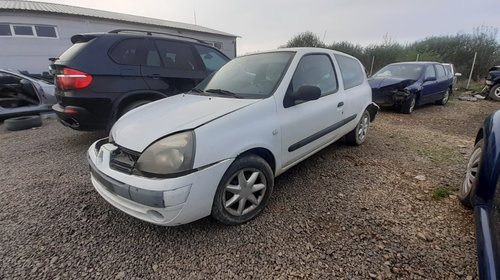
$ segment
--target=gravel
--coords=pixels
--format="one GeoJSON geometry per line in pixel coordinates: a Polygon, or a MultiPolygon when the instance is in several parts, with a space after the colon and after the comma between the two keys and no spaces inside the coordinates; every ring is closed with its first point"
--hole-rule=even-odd
{"type": "Polygon", "coordinates": [[[472,149],[476,131],[486,116],[500,108],[500,104],[489,101],[465,102],[453,99],[447,106],[426,106],[418,109],[410,116],[384,109],[372,125],[368,141],[359,148],[335,143],[277,178],[271,202],[261,216],[242,226],[224,226],[209,218],[178,227],[160,227],[132,218],[109,205],[93,189],[85,156],[86,149],[95,139],[107,136],[100,132],[78,132],[64,127],[52,119],[45,119],[41,128],[13,132],[5,131],[4,125],[0,125],[0,159],[2,170],[0,177],[0,279],[163,279],[179,278],[198,279],[264,278],[345,279],[477,279],[473,214],[461,206],[456,198],[457,189],[461,182],[468,156],[472,149]],[[440,199],[433,199],[433,190],[447,187],[453,194],[440,199]]]}

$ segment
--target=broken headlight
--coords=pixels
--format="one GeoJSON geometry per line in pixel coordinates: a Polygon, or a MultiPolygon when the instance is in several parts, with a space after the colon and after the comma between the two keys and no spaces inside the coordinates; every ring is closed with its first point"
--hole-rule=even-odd
{"type": "Polygon", "coordinates": [[[165,137],[155,142],[151,145],[142,153],[137,162],[135,167],[140,171],[146,173],[160,175],[165,175],[183,172],[193,169],[195,148],[195,135],[193,131],[187,131],[165,137]]]}

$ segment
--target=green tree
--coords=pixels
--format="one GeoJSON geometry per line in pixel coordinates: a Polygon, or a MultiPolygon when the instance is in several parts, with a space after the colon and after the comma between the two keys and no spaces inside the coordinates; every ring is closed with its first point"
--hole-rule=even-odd
{"type": "Polygon", "coordinates": [[[325,47],[324,43],[323,43],[317,35],[310,31],[307,31],[296,35],[286,43],[285,47],[325,47]]]}

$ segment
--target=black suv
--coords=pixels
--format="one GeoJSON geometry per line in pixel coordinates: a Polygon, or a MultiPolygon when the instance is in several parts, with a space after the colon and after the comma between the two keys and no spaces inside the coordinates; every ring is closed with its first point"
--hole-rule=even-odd
{"type": "Polygon", "coordinates": [[[490,67],[488,76],[486,79],[486,84],[485,91],[489,92],[489,97],[494,100],[499,101],[500,101],[500,66],[495,66],[491,68],[490,67]]]}
{"type": "Polygon", "coordinates": [[[58,58],[52,59],[51,72],[55,77],[57,105],[52,106],[62,124],[78,130],[109,129],[118,118],[128,111],[149,102],[190,90],[211,73],[217,70],[230,60],[227,56],[203,41],[174,34],[132,30],[114,30],[107,33],[92,33],[76,35],[71,38],[73,45],[58,58]],[[172,39],[173,35],[183,39],[172,39]]]}

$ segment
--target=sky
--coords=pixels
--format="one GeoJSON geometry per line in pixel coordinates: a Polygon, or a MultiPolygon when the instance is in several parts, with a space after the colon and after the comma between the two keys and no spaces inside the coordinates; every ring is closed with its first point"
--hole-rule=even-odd
{"type": "MultiPolygon", "coordinates": [[[[309,31],[314,33],[327,44],[342,41],[346,41],[364,46],[383,43],[385,38],[404,44],[414,42],[431,36],[452,35],[459,33],[472,33],[473,29],[483,25],[500,29],[500,0],[327,0],[289,0],[285,1],[271,0],[254,0],[250,1],[234,0],[185,0],[181,1],[165,0],[81,0],[77,1],[63,0],[40,0],[38,1],[70,5],[187,23],[196,24],[239,36],[237,40],[237,51],[238,55],[254,52],[275,49],[284,44],[294,36],[302,32],[309,31]]],[[[500,43],[500,31],[496,38],[500,43]]]]}

